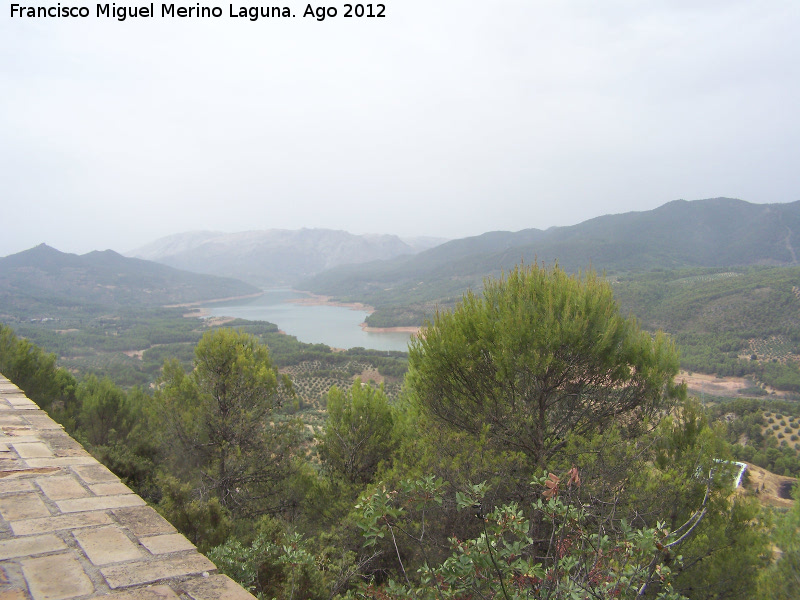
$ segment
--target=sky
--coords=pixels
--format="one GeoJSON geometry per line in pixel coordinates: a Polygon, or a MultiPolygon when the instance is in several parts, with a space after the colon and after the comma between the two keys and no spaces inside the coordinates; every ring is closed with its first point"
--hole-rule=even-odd
{"type": "MultiPolygon", "coordinates": [[[[88,7],[89,18],[11,17],[12,1],[0,0],[0,257],[44,243],[66,252],[112,249],[123,253],[173,233],[197,230],[234,232],[261,229],[331,228],[354,232],[457,238],[493,231],[571,225],[599,215],[652,209],[672,200],[727,196],[758,203],[800,201],[800,3],[796,0],[651,0],[385,0],[382,18],[345,18],[345,3],[312,4],[336,8],[338,15],[321,20],[304,16],[308,3],[285,0],[294,17],[248,19],[228,16],[254,4],[201,2],[200,7],[221,7],[221,18],[168,18],[156,1],[154,17],[119,20],[96,15],[96,4],[61,0],[61,6],[88,7]]],[[[54,6],[52,0],[28,0],[54,6]]]]}

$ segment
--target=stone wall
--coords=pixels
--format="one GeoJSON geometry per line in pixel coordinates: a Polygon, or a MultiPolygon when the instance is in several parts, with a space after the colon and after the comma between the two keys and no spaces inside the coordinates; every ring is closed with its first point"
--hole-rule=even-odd
{"type": "Polygon", "coordinates": [[[64,432],[62,428],[4,377],[0,374],[0,600],[50,600],[104,598],[111,600],[213,600],[252,600],[253,596],[227,577],[216,572],[216,567],[154,510],[64,432]]]}

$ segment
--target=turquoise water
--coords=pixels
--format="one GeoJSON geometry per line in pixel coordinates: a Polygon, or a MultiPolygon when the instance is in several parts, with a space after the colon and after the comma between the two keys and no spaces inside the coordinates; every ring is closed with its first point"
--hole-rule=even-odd
{"type": "Polygon", "coordinates": [[[290,302],[288,300],[308,298],[307,294],[291,290],[267,290],[263,295],[257,298],[232,301],[203,306],[212,315],[266,321],[276,324],[280,329],[290,335],[296,336],[299,341],[309,343],[321,343],[337,348],[365,347],[369,349],[406,351],[410,335],[406,333],[374,333],[362,331],[360,325],[370,313],[362,310],[355,310],[345,307],[322,305],[306,305],[290,302]]]}

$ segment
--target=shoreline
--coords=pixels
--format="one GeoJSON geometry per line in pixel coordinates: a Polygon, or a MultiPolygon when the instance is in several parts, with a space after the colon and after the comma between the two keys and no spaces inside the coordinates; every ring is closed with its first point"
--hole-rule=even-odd
{"type": "Polygon", "coordinates": [[[406,333],[414,335],[418,335],[422,327],[416,326],[406,326],[384,327],[371,327],[366,322],[362,322],[360,326],[363,331],[370,333],[406,333]]]}
{"type": "Polygon", "coordinates": [[[256,293],[238,296],[220,298],[183,303],[168,305],[164,305],[164,308],[190,308],[195,307],[193,312],[185,315],[184,316],[205,316],[209,314],[204,308],[200,308],[201,305],[222,302],[260,297],[264,294],[264,290],[256,293]],[[199,313],[198,315],[192,313],[199,313]]]}
{"type": "Polygon", "coordinates": [[[292,291],[308,295],[308,298],[296,298],[287,300],[284,302],[308,306],[320,306],[322,305],[344,307],[353,310],[359,310],[371,313],[375,311],[375,307],[359,302],[348,302],[332,301],[330,296],[320,295],[305,291],[299,290],[292,290],[292,291]]]}

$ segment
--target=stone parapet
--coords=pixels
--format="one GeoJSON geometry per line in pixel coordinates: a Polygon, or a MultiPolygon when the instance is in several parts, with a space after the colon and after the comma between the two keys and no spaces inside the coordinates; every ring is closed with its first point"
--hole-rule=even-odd
{"type": "Polygon", "coordinates": [[[18,388],[0,374],[0,600],[55,600],[105,598],[112,600],[253,600],[253,596],[226,576],[218,573],[215,566],[172,526],[86,451],[18,388]]]}

